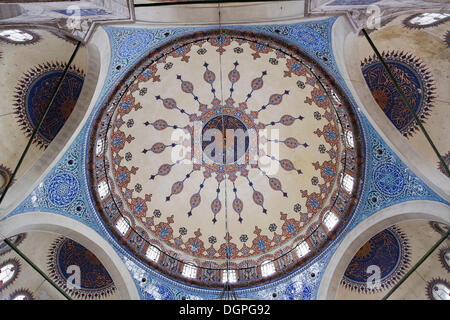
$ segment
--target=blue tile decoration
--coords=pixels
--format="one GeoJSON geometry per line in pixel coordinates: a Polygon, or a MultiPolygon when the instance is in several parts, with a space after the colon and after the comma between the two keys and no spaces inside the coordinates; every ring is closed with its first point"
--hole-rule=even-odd
{"type": "Polygon", "coordinates": [[[75,198],[77,194],[79,186],[76,178],[71,174],[66,173],[62,173],[53,177],[49,184],[48,189],[48,198],[51,203],[55,206],[59,207],[63,207],[71,203],[75,198]]]}
{"type": "Polygon", "coordinates": [[[130,35],[122,42],[118,49],[118,55],[121,57],[126,58],[134,56],[145,50],[145,49],[153,39],[152,34],[147,32],[138,32],[130,35]]]}
{"type": "Polygon", "coordinates": [[[380,163],[374,171],[374,177],[375,185],[378,190],[385,195],[396,196],[404,190],[405,184],[404,178],[402,173],[400,169],[394,164],[390,163],[380,163]]]}
{"type": "MultiPolygon", "coordinates": [[[[93,200],[89,191],[87,172],[86,173],[88,142],[92,122],[119,80],[148,52],[181,35],[215,27],[187,28],[125,28],[108,26],[104,28],[109,37],[111,45],[111,61],[106,82],[92,113],[83,128],[65,154],[42,182],[9,216],[31,211],[49,212],[72,218],[90,227],[109,242],[129,270],[142,299],[214,299],[220,296],[221,291],[217,289],[208,289],[186,284],[157,272],[138,260],[120,244],[108,230],[94,208],[93,200]],[[49,198],[49,189],[54,178],[64,173],[72,174],[77,182],[67,179],[63,181],[78,185],[76,194],[70,195],[71,202],[63,201],[58,203],[65,206],[57,206],[49,198]],[[147,37],[131,36],[143,32],[152,35],[147,37]]],[[[363,138],[365,165],[361,196],[351,219],[340,234],[337,234],[334,242],[306,264],[287,275],[272,282],[248,288],[242,288],[234,290],[240,298],[266,299],[316,299],[318,290],[323,273],[331,257],[347,233],[362,221],[381,209],[404,201],[424,199],[448,204],[412,173],[392,151],[376,132],[362,113],[357,111],[363,138]],[[375,176],[383,178],[382,182],[376,182],[375,176]],[[394,184],[402,180],[402,188],[394,184]]],[[[337,17],[317,21],[280,25],[236,26],[225,27],[270,34],[298,46],[328,72],[334,78],[349,98],[353,108],[359,110],[337,67],[331,48],[331,28],[337,17]],[[300,30],[307,30],[307,35],[301,35],[300,30]]]]}

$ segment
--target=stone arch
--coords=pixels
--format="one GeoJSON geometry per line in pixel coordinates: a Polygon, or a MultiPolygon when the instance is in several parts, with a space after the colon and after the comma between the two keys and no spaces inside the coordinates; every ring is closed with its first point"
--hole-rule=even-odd
{"type": "Polygon", "coordinates": [[[20,203],[29,193],[33,191],[42,180],[54,166],[67,150],[85,124],[100,94],[107,76],[108,68],[110,60],[110,52],[108,36],[103,29],[98,29],[86,45],[87,49],[87,66],[86,75],[82,89],[73,111],[55,138],[44,152],[22,176],[11,186],[0,207],[0,219],[4,217],[20,203]]]}
{"type": "Polygon", "coordinates": [[[361,222],[346,235],[332,256],[325,270],[318,290],[317,299],[335,299],[340,281],[344,274],[347,267],[351,260],[360,248],[370,239],[378,233],[391,226],[398,223],[410,220],[417,220],[436,221],[441,223],[450,224],[450,207],[442,203],[433,201],[423,200],[417,200],[400,203],[381,210],[361,222]]]}
{"type": "Polygon", "coordinates": [[[20,233],[24,233],[36,231],[53,233],[67,237],[79,243],[90,251],[98,258],[110,275],[117,289],[121,299],[140,299],[139,294],[135,285],[133,279],[126,266],[108,241],[91,228],[73,219],[61,215],[44,212],[28,212],[22,214],[16,215],[3,220],[0,226],[0,238],[7,238],[20,233]]]}

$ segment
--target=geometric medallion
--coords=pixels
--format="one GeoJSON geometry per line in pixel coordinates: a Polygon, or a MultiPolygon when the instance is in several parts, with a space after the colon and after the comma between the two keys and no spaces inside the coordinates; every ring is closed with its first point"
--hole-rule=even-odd
{"type": "Polygon", "coordinates": [[[72,202],[75,198],[77,194],[79,188],[79,184],[77,179],[71,174],[65,173],[61,173],[61,174],[54,176],[50,182],[48,188],[48,198],[52,204],[58,207],[62,207],[67,205],[72,202]]]}
{"type": "Polygon", "coordinates": [[[393,164],[389,163],[381,163],[374,171],[374,179],[375,185],[378,190],[384,194],[388,196],[395,196],[401,193],[405,186],[405,182],[402,173],[398,167],[393,164]]]}

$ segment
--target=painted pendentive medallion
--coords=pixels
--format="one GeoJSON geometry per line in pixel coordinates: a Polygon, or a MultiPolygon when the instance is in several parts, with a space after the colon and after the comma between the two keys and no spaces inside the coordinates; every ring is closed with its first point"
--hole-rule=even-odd
{"type": "MultiPolygon", "coordinates": [[[[432,75],[421,60],[408,53],[393,51],[382,53],[383,59],[401,88],[413,109],[423,124],[430,115],[435,97],[435,92],[434,81],[432,75]]],[[[418,126],[413,115],[403,101],[400,94],[386,72],[382,64],[375,55],[365,59],[361,63],[362,72],[367,84],[379,106],[394,125],[405,137],[411,137],[419,130],[418,126]]]]}
{"type": "Polygon", "coordinates": [[[393,226],[377,234],[362,246],[353,258],[346,270],[341,283],[345,288],[362,293],[372,293],[385,290],[393,286],[401,277],[406,271],[410,263],[410,247],[406,236],[398,227],[393,226]],[[373,266],[379,267],[380,273],[380,282],[378,287],[371,282],[368,286],[369,277],[373,274],[373,266]]]}
{"type": "Polygon", "coordinates": [[[75,241],[64,237],[60,237],[53,242],[49,250],[47,265],[50,277],[66,292],[70,295],[78,299],[99,299],[104,298],[114,293],[116,289],[112,280],[109,274],[95,255],[75,241]],[[73,266],[78,266],[80,273],[80,285],[77,289],[74,282],[68,285],[70,276],[74,274],[73,266]]]}
{"type": "MultiPolygon", "coordinates": [[[[65,67],[64,63],[54,62],[48,62],[41,65],[36,66],[29,71],[19,80],[14,97],[14,107],[18,123],[25,134],[29,137],[39,122],[39,120],[57,85],[65,67]]],[[[52,105],[43,122],[33,142],[42,148],[46,148],[58,133],[73,110],[82,88],[85,76],[83,71],[74,66],[70,66],[69,70],[65,77],[52,105]]]]}

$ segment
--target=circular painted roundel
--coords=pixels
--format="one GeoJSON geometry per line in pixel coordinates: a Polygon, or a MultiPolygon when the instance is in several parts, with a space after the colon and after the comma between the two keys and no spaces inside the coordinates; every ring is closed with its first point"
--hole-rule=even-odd
{"type": "MultiPolygon", "coordinates": [[[[435,94],[435,90],[433,76],[430,71],[420,59],[414,57],[409,53],[392,51],[388,52],[383,52],[383,58],[409,101],[413,110],[419,117],[423,124],[431,114],[435,94]]],[[[393,84],[388,74],[384,69],[383,65],[376,56],[364,59],[361,66],[363,75],[367,84],[379,106],[394,125],[405,137],[413,136],[419,129],[414,117],[407,107],[404,103],[402,98],[393,84]]]]}
{"type": "MultiPolygon", "coordinates": [[[[335,210],[343,221],[348,217],[351,195],[342,191],[338,182],[344,169],[357,176],[358,165],[346,164],[345,152],[357,158],[357,148],[347,148],[343,139],[343,130],[350,130],[355,126],[348,108],[341,105],[342,98],[321,71],[312,68],[306,57],[276,42],[249,34],[211,32],[207,34],[198,34],[177,41],[152,53],[126,78],[123,86],[111,97],[108,111],[99,114],[97,124],[111,122],[106,132],[102,126],[95,127],[92,136],[92,163],[96,163],[91,180],[92,190],[99,201],[99,211],[105,219],[117,221],[119,212],[131,222],[132,230],[138,230],[140,237],[155,244],[165,252],[175,252],[182,259],[195,259],[200,265],[212,263],[220,267],[228,257],[238,267],[274,258],[281,250],[288,251],[303,239],[308,239],[309,247],[321,247],[330,231],[321,223],[325,212],[335,210]],[[98,195],[98,187],[107,178],[110,192],[98,195]],[[310,238],[313,231],[318,233],[315,239],[310,238]],[[335,202],[342,206],[338,211],[335,202]],[[327,80],[327,90],[322,84],[327,80]]],[[[132,251],[139,255],[147,247],[140,242],[132,251]]],[[[132,231],[124,236],[134,237],[132,231]]]]}
{"type": "Polygon", "coordinates": [[[48,189],[48,197],[51,203],[56,206],[60,207],[65,206],[71,203],[75,198],[78,192],[79,186],[78,180],[74,176],[70,174],[65,173],[61,173],[53,177],[49,184],[48,189]]]}
{"type": "Polygon", "coordinates": [[[211,161],[219,165],[230,164],[242,158],[243,155],[248,151],[249,143],[249,137],[247,134],[247,129],[243,122],[237,118],[227,115],[220,115],[209,120],[202,128],[202,152],[211,161]]]}
{"type": "Polygon", "coordinates": [[[390,196],[395,196],[401,193],[405,186],[404,176],[399,168],[393,164],[387,163],[383,163],[376,168],[374,172],[374,176],[375,186],[384,194],[390,196]]]}

